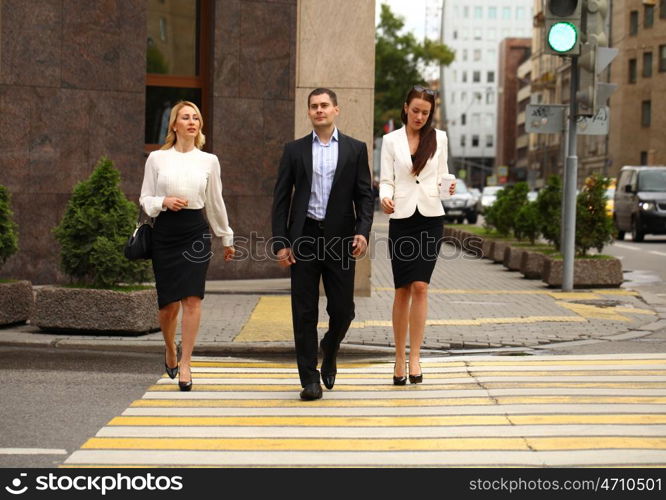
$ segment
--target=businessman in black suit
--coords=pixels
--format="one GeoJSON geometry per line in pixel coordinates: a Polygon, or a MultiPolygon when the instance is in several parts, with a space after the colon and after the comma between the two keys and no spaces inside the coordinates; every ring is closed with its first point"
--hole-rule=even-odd
{"type": "Polygon", "coordinates": [[[272,212],[273,250],[277,256],[279,265],[291,268],[291,298],[294,335],[300,381],[303,388],[299,396],[304,400],[314,400],[322,397],[320,373],[317,369],[318,338],[317,334],[319,283],[322,278],[327,299],[328,329],[321,342],[322,353],[321,378],[328,389],[333,388],[337,371],[336,358],[339,347],[355,315],[353,295],[354,287],[355,260],[366,252],[373,215],[373,199],[367,149],[365,143],[340,133],[334,124],[339,112],[336,93],[329,89],[320,88],[312,91],[308,97],[308,115],[315,130],[306,136],[285,145],[276,181],[272,212]]]}

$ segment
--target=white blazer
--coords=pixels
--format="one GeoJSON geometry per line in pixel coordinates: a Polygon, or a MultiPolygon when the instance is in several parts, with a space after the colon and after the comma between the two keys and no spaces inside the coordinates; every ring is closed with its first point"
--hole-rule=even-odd
{"type": "Polygon", "coordinates": [[[386,197],[394,201],[395,211],[389,218],[401,219],[412,216],[417,208],[422,215],[430,217],[444,215],[444,210],[440,198],[439,190],[443,175],[448,174],[448,143],[446,133],[436,129],[437,148],[435,154],[428,161],[418,176],[412,174],[412,162],[405,126],[383,136],[381,155],[381,169],[379,195],[380,201],[386,197]]]}

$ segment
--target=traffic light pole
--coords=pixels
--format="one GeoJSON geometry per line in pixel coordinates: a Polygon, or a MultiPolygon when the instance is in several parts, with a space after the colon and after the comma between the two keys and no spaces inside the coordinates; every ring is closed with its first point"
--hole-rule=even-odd
{"type": "Polygon", "coordinates": [[[577,127],[576,123],[578,110],[576,96],[578,89],[578,80],[579,72],[577,56],[572,56],[571,61],[570,94],[570,105],[568,121],[568,150],[565,164],[564,181],[564,198],[562,250],[563,258],[563,270],[562,291],[569,292],[573,290],[574,272],[575,242],[576,212],[577,159],[577,127]]]}

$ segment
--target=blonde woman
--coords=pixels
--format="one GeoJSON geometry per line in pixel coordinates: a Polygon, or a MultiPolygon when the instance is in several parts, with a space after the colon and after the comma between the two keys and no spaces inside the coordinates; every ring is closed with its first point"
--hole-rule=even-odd
{"type": "Polygon", "coordinates": [[[200,324],[201,302],[204,297],[206,273],[211,256],[211,233],[222,238],[225,262],[234,257],[233,232],[229,224],[223,197],[218,157],[201,150],[205,142],[202,117],[197,105],[184,100],[174,106],[170,114],[168,134],[162,148],[151,153],[146,162],[140,204],[149,216],[156,217],[153,232],[152,263],[156,281],[160,325],[166,345],[165,368],[171,378],[178,377],[180,391],[188,391],[192,389],[191,358],[200,324]],[[177,319],[181,304],[183,309],[182,320],[182,354],[179,366],[176,342],[177,319]]]}

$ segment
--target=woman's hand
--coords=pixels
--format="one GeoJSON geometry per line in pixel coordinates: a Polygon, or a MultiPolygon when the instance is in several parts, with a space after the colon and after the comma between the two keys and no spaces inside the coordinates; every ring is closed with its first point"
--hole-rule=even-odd
{"type": "Polygon", "coordinates": [[[454,180],[449,187],[449,193],[450,195],[454,195],[455,193],[456,185],[456,181],[454,180]]]}
{"type": "Polygon", "coordinates": [[[163,203],[163,207],[173,211],[178,211],[188,206],[188,200],[175,197],[165,197],[163,203]]]}
{"type": "Polygon", "coordinates": [[[392,214],[394,211],[394,202],[390,198],[386,197],[382,199],[381,203],[383,210],[385,214],[392,214]]]}
{"type": "Polygon", "coordinates": [[[231,261],[235,255],[235,250],[234,246],[224,246],[224,258],[225,262],[231,261]]]}

